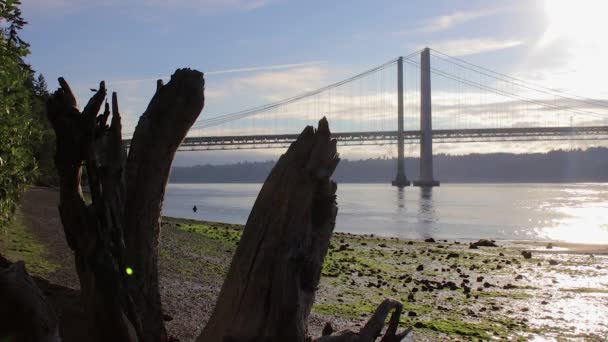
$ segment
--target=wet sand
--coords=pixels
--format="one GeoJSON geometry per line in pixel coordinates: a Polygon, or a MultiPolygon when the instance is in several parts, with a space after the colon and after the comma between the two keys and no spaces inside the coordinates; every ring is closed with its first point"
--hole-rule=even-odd
{"type": "MultiPolygon", "coordinates": [[[[605,340],[608,330],[608,246],[552,242],[552,249],[546,249],[547,242],[511,241],[497,241],[498,247],[481,247],[471,250],[468,244],[455,241],[426,242],[346,234],[335,234],[323,270],[323,275],[309,324],[310,335],[318,336],[325,321],[330,321],[336,330],[347,328],[357,329],[364,324],[377,304],[388,296],[404,302],[403,326],[415,326],[413,337],[416,341],[454,340],[528,340],[534,338],[565,340],[605,340]],[[525,259],[521,251],[532,251],[531,258],[525,259]]],[[[174,318],[167,325],[170,335],[185,341],[192,341],[208,319],[241,233],[242,226],[171,218],[164,218],[161,240],[160,259],[161,293],[165,311],[174,318]]],[[[34,265],[44,258],[51,266],[31,269],[53,282],[75,288],[78,284],[70,252],[65,241],[56,208],[58,193],[54,190],[34,187],[25,195],[21,209],[24,233],[43,247],[41,251],[23,256],[34,265]]],[[[0,250],[16,258],[24,254],[15,242],[23,237],[0,237],[0,250]]]]}

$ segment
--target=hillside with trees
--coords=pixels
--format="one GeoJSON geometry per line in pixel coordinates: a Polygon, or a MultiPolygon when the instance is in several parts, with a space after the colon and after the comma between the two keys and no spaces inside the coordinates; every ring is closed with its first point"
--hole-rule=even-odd
{"type": "MultiPolygon", "coordinates": [[[[575,150],[569,151],[557,150],[546,153],[522,154],[501,153],[454,156],[442,154],[435,156],[435,176],[443,182],[466,183],[477,183],[542,182],[608,182],[608,148],[591,148],[586,150],[575,150]]],[[[272,160],[265,162],[245,162],[223,165],[200,165],[188,167],[174,167],[170,180],[174,183],[259,183],[265,180],[274,163],[272,160]]],[[[395,177],[396,159],[343,160],[335,173],[335,178],[338,182],[355,183],[388,183],[395,177]]],[[[406,173],[409,179],[417,179],[419,163],[418,158],[406,158],[406,173]]]]}

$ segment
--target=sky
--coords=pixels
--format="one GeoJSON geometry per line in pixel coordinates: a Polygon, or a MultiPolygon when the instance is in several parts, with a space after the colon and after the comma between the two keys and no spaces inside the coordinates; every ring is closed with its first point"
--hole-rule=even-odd
{"type": "MultiPolygon", "coordinates": [[[[24,17],[29,22],[21,36],[32,45],[32,53],[28,60],[33,68],[44,75],[51,90],[57,87],[57,77],[65,77],[75,90],[82,106],[100,80],[106,80],[110,91],[117,91],[123,117],[124,134],[131,133],[153,94],[157,78],[166,78],[177,68],[188,66],[206,73],[206,103],[200,120],[283,99],[327,85],[427,46],[453,57],[553,89],[594,99],[608,99],[608,88],[604,84],[608,72],[605,66],[608,56],[604,35],[608,30],[608,22],[602,17],[608,10],[608,2],[602,0],[420,1],[392,0],[300,0],[23,0],[24,17]]],[[[256,150],[255,151],[179,153],[176,165],[182,165],[275,159],[282,150],[256,150]]],[[[555,143],[511,144],[436,144],[436,153],[505,152],[540,151],[555,147],[555,143]]],[[[366,97],[370,102],[383,104],[383,110],[391,113],[392,107],[386,103],[387,92],[384,83],[391,82],[392,68],[376,77],[382,84],[383,95],[371,86],[373,79],[334,94],[334,100],[340,96],[355,96],[360,105],[363,88],[376,95],[366,97]]],[[[342,156],[349,159],[395,156],[395,146],[341,148],[342,156]]],[[[441,109],[462,101],[462,95],[452,92],[447,85],[445,90],[433,88],[438,100],[434,125],[443,123],[441,109]]],[[[582,106],[577,109],[608,114],[606,106],[582,106]]],[[[485,100],[471,105],[496,107],[500,101],[485,100]]],[[[300,121],[292,120],[290,130],[301,129],[300,121]]],[[[406,153],[417,155],[417,146],[406,147],[406,153]]],[[[585,147],[580,143],[570,143],[566,147],[585,147]]],[[[339,128],[339,114],[332,113],[339,128]]],[[[356,109],[348,107],[342,111],[353,113],[356,109]]],[[[356,126],[356,122],[348,121],[342,124],[356,126]]],[[[379,128],[384,121],[375,123],[379,128]]]]}

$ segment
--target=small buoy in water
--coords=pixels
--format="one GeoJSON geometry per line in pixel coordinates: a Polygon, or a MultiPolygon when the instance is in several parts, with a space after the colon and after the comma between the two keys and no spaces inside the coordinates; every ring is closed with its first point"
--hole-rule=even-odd
{"type": "Polygon", "coordinates": [[[193,206],[192,210],[194,210],[192,211],[196,213],[197,211],[197,207],[195,206],[197,205],[193,206]]]}

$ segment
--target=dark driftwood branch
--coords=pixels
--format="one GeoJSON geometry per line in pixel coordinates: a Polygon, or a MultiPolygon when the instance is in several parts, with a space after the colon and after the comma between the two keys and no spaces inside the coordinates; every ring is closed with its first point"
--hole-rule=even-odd
{"type": "Polygon", "coordinates": [[[321,272],[321,268],[335,223],[337,208],[335,200],[336,185],[330,178],[339,161],[336,151],[336,141],[331,139],[327,121],[322,118],[317,131],[308,126],[279,160],[264,183],[249,217],[214,310],[210,319],[197,341],[304,341],[306,334],[305,324],[311,308],[321,272]]]}
{"type": "Polygon", "coordinates": [[[90,318],[91,329],[97,340],[136,341],[141,332],[136,330],[140,325],[132,315],[134,308],[130,307],[131,302],[126,296],[126,285],[121,270],[124,263],[118,246],[124,245],[117,223],[122,221],[121,212],[113,212],[111,205],[104,200],[121,189],[120,179],[112,182],[102,189],[101,183],[108,183],[104,167],[113,165],[101,165],[102,161],[117,162],[112,156],[123,152],[120,144],[112,151],[103,148],[117,130],[120,137],[120,126],[117,112],[113,120],[117,126],[107,128],[97,116],[106,95],[105,83],[101,82],[98,90],[89,101],[82,113],[78,109],[74,95],[66,81],[60,77],[59,82],[61,86],[48,101],[47,113],[57,137],[57,149],[55,161],[60,181],[60,199],[59,210],[68,244],[74,252],[77,271],[80,280],[83,305],[90,318]],[[80,178],[85,164],[89,180],[92,204],[86,205],[81,190],[80,178]]]}
{"type": "Polygon", "coordinates": [[[4,259],[0,267],[0,313],[0,339],[10,341],[27,341],[54,342],[59,341],[59,329],[57,315],[46,299],[42,292],[27,272],[23,262],[19,261],[13,264],[6,264],[4,259]]]}
{"type": "Polygon", "coordinates": [[[80,113],[74,96],[66,80],[59,79],[61,88],[54,93],[47,104],[47,113],[57,137],[56,165],[60,179],[60,214],[68,243],[75,255],[77,272],[80,279],[83,302],[91,323],[92,337],[102,341],[165,341],[167,337],[162,318],[157,269],[159,221],[165,187],[175,151],[202,110],[204,101],[204,84],[202,72],[185,69],[176,71],[167,85],[158,84],[157,91],[140,121],[134,135],[128,160],[122,145],[120,113],[116,94],[112,95],[112,106],[106,103],[102,113],[98,115],[107,94],[104,81],[80,113]],[[86,167],[92,203],[87,206],[82,195],[80,181],[83,165],[86,167]],[[133,277],[126,276],[126,267],[133,269],[133,277]],[[106,125],[111,115],[111,124],[106,125]]]}
{"type": "MultiPolygon", "coordinates": [[[[336,197],[336,184],[330,179],[339,161],[336,149],[336,140],[332,139],[327,120],[323,117],[316,132],[312,127],[307,127],[279,160],[264,183],[251,212],[210,320],[198,338],[197,342],[244,341],[307,341],[306,322],[311,309],[319,282],[323,263],[334,227],[337,212],[336,197]]],[[[382,342],[400,342],[410,330],[397,333],[398,324],[402,306],[398,301],[388,299],[381,303],[372,317],[359,333],[347,331],[332,335],[332,328],[328,325],[318,341],[323,342],[373,342],[380,335],[387,317],[393,312],[382,342]]]]}
{"type": "MultiPolygon", "coordinates": [[[[167,85],[157,81],[157,91],[135,129],[128,157],[122,147],[120,114],[116,94],[112,96],[112,104],[104,103],[106,89],[103,81],[82,112],[78,110],[75,98],[67,82],[60,78],[60,87],[48,102],[48,115],[57,136],[56,164],[60,178],[60,212],[68,244],[74,252],[82,293],[82,299],[91,324],[91,337],[101,341],[166,341],[157,271],[160,216],[165,190],[175,152],[203,108],[204,79],[200,72],[185,69],[176,71],[167,85]],[[92,204],[84,203],[80,182],[83,164],[87,172],[92,204]],[[128,267],[133,275],[125,274],[128,267]]],[[[337,215],[336,184],[330,180],[339,160],[326,118],[322,119],[317,130],[307,127],[279,160],[268,177],[254,205],[213,313],[197,341],[287,341],[304,342],[306,338],[306,322],[312,306],[337,215]]],[[[378,308],[370,320],[358,333],[347,331],[333,335],[329,326],[317,342],[344,341],[372,342],[380,335],[387,317],[393,312],[382,342],[399,342],[410,330],[396,333],[402,308],[399,302],[387,299],[378,308]]]]}
{"type": "Polygon", "coordinates": [[[397,332],[400,317],[402,310],[402,304],[396,300],[390,299],[385,299],[377,308],[373,315],[362,329],[358,333],[348,330],[340,332],[335,335],[330,335],[324,332],[322,337],[314,340],[314,342],[373,342],[380,336],[385,324],[386,319],[391,311],[393,311],[386,331],[379,342],[398,342],[402,340],[413,330],[409,328],[399,333],[397,332]]]}
{"type": "Polygon", "coordinates": [[[126,167],[126,187],[125,224],[126,262],[133,270],[133,276],[129,280],[129,292],[134,299],[142,320],[145,341],[155,341],[160,335],[163,341],[166,337],[160,299],[157,268],[158,256],[158,241],[160,229],[160,218],[165,189],[176,150],[203,109],[204,101],[204,81],[202,73],[187,68],[176,71],[167,84],[163,85],[162,81],[157,83],[157,90],[144,114],[140,118],[132,140],[126,167]]]}

